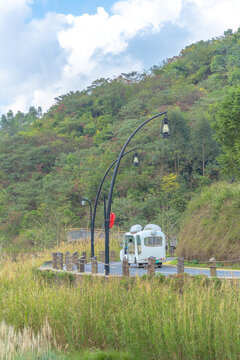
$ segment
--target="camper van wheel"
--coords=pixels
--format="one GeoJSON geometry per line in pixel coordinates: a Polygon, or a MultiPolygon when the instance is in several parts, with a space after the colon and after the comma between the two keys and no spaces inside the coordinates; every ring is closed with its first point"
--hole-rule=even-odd
{"type": "Polygon", "coordinates": [[[162,268],[162,263],[158,263],[157,266],[158,268],[162,268]]]}

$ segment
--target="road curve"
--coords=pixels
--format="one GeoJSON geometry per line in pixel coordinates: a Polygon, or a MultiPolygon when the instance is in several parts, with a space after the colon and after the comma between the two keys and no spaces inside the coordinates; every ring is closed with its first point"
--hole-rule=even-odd
{"type": "MultiPolygon", "coordinates": [[[[161,274],[166,276],[173,275],[177,275],[177,267],[165,265],[161,268],[156,268],[155,271],[157,274],[161,274]]],[[[184,272],[193,275],[205,275],[210,277],[210,269],[200,268],[185,267],[184,272]]],[[[240,270],[227,270],[217,269],[217,276],[220,277],[232,278],[233,277],[240,277],[240,270]]],[[[120,261],[110,262],[110,275],[122,275],[122,264],[120,261]]],[[[147,274],[147,270],[143,268],[137,268],[136,264],[131,264],[130,269],[130,276],[141,276],[147,274]]],[[[98,273],[104,273],[104,264],[99,262],[98,265],[98,273]]],[[[85,264],[85,272],[91,272],[91,264],[85,264]]]]}

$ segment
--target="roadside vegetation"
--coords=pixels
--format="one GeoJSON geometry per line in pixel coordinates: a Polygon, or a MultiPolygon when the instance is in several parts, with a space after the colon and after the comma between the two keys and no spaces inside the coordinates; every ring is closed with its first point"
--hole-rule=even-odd
{"type": "MultiPolygon", "coordinates": [[[[1,264],[0,275],[0,339],[2,352],[12,351],[13,359],[153,359],[202,359],[239,359],[240,338],[239,334],[240,314],[240,292],[238,281],[228,281],[210,280],[200,276],[194,279],[182,278],[168,278],[156,276],[151,279],[144,277],[129,279],[104,280],[85,276],[78,286],[74,286],[65,277],[64,281],[47,279],[32,270],[32,259],[25,258],[18,261],[7,260],[1,264]],[[17,340],[10,341],[12,337],[17,340]]],[[[41,264],[50,254],[47,253],[40,255],[35,265],[41,264]]]]}
{"type": "Polygon", "coordinates": [[[204,261],[208,261],[211,257],[215,257],[217,261],[225,261],[228,266],[227,260],[239,260],[234,263],[240,265],[240,247],[239,243],[240,223],[240,188],[239,184],[228,184],[224,182],[220,182],[204,189],[191,200],[186,210],[179,234],[179,241],[177,249],[177,255],[182,256],[187,260],[204,261]]]}
{"type": "MultiPolygon", "coordinates": [[[[236,264],[232,262],[229,262],[225,261],[224,263],[216,262],[216,268],[221,268],[225,270],[229,269],[234,270],[240,270],[240,267],[239,260],[236,264]]],[[[195,260],[191,261],[184,261],[184,266],[187,267],[204,268],[208,268],[209,270],[209,262],[201,262],[198,260],[193,259],[195,260]]],[[[177,258],[173,260],[168,262],[167,265],[171,265],[176,266],[178,262],[177,258]]]]}

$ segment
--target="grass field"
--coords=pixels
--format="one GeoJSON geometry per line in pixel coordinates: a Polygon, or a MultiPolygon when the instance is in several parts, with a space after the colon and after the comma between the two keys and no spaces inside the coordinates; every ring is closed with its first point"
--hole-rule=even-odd
{"type": "MultiPolygon", "coordinates": [[[[201,278],[191,279],[173,279],[161,277],[113,280],[93,279],[86,275],[77,288],[69,282],[47,281],[33,271],[33,267],[41,264],[50,257],[50,251],[38,256],[22,258],[17,261],[2,259],[0,270],[0,339],[1,359],[92,359],[96,360],[105,359],[177,359],[202,359],[240,359],[240,290],[239,281],[223,282],[201,278]]],[[[59,249],[72,251],[69,245],[63,244],[59,249]]],[[[79,245],[78,252],[84,249],[79,245]]]]}

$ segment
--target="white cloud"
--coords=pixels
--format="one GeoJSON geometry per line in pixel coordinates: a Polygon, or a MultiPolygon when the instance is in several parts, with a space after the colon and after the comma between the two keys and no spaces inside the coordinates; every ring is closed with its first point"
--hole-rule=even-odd
{"type": "Polygon", "coordinates": [[[183,9],[186,9],[186,17],[180,17],[178,23],[188,28],[191,34],[191,40],[195,41],[203,39],[205,40],[210,39],[214,37],[222,35],[225,30],[229,29],[237,30],[240,25],[239,15],[240,11],[240,4],[239,0],[184,0],[183,5],[183,9]]]}
{"type": "MultiPolygon", "coordinates": [[[[82,89],[90,84],[94,80],[101,77],[111,77],[120,73],[144,69],[144,58],[137,58],[128,53],[129,43],[137,37],[160,32],[163,26],[167,24],[174,24],[185,29],[189,35],[188,42],[220,36],[228,27],[236,30],[239,26],[238,14],[240,13],[240,0],[130,0],[116,1],[112,7],[111,13],[107,13],[102,7],[98,7],[95,14],[78,16],[50,13],[42,19],[31,19],[31,5],[34,0],[0,0],[0,44],[1,48],[0,59],[0,112],[5,112],[9,109],[27,111],[30,105],[42,106],[45,110],[54,103],[54,97],[61,95],[72,90],[82,89]]],[[[175,40],[169,38],[169,42],[175,40]]]]}
{"type": "Polygon", "coordinates": [[[143,30],[144,28],[151,27],[154,31],[159,31],[160,26],[165,22],[170,21],[174,22],[179,16],[181,10],[182,0],[167,1],[151,0],[130,0],[128,1],[119,1],[114,4],[112,8],[113,12],[118,16],[124,29],[124,33],[129,36],[134,36],[137,32],[143,30]]]}
{"type": "MultiPolygon", "coordinates": [[[[36,95],[41,91],[45,93],[56,86],[57,79],[61,76],[62,69],[66,61],[64,53],[60,47],[57,38],[57,33],[68,25],[65,16],[54,14],[48,14],[44,19],[36,20],[30,18],[31,10],[29,5],[32,1],[24,0],[10,0],[9,7],[4,6],[4,16],[0,11],[0,45],[2,50],[0,54],[0,79],[1,83],[0,90],[0,97],[1,101],[0,108],[0,112],[5,112],[10,108],[14,111],[20,110],[27,111],[31,104],[37,106],[42,104],[35,102],[36,95]],[[14,13],[14,21],[9,21],[9,17],[14,13]]],[[[47,101],[45,100],[43,105],[45,109],[53,103],[53,97],[47,101]]],[[[3,7],[1,2],[0,7],[3,7]]]]}
{"type": "Polygon", "coordinates": [[[164,22],[170,21],[174,21],[178,18],[181,8],[181,0],[177,0],[170,2],[165,2],[157,0],[132,0],[128,1],[122,1],[115,3],[112,9],[113,15],[110,16],[103,8],[99,7],[95,15],[89,15],[85,14],[79,17],[67,16],[68,20],[72,28],[62,31],[59,35],[59,41],[61,46],[69,52],[68,63],[64,69],[66,76],[74,76],[79,73],[90,74],[97,65],[94,55],[97,52],[101,52],[103,56],[109,53],[113,55],[121,54],[127,49],[128,41],[140,32],[147,31],[157,31],[164,22]]]}
{"type": "Polygon", "coordinates": [[[19,11],[22,13],[26,13],[30,12],[30,9],[28,5],[32,4],[33,2],[33,0],[1,0],[0,3],[0,10],[1,14],[12,12],[19,11]]]}

